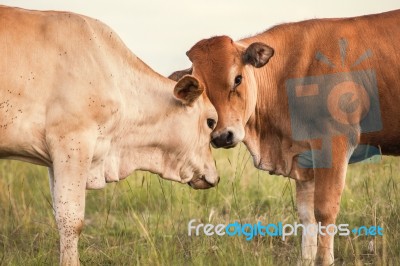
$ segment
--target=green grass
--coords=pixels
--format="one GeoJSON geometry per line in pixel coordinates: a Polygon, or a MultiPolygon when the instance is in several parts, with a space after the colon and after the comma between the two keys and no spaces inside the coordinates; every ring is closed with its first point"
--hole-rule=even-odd
{"type": "MultiPolygon", "coordinates": [[[[247,242],[243,237],[187,236],[187,223],[193,218],[204,223],[223,224],[236,221],[254,223],[260,220],[265,224],[278,222],[291,223],[298,221],[295,204],[295,183],[287,178],[272,176],[255,169],[243,145],[233,150],[221,150],[215,151],[221,181],[218,188],[204,191],[193,191],[189,186],[162,180],[157,176],[142,172],[135,173],[124,181],[107,185],[106,189],[87,192],[86,225],[80,239],[79,247],[82,265],[295,265],[300,255],[300,236],[292,236],[283,241],[278,237],[257,237],[247,242]]],[[[335,237],[335,252],[337,264],[353,265],[400,264],[400,179],[399,159],[384,157],[382,161],[372,164],[358,164],[350,166],[341,205],[341,210],[337,223],[347,223],[351,226],[370,225],[384,226],[384,237],[335,237]]],[[[58,234],[53,216],[46,168],[13,161],[0,161],[0,265],[56,265],[58,261],[58,234]]]]}

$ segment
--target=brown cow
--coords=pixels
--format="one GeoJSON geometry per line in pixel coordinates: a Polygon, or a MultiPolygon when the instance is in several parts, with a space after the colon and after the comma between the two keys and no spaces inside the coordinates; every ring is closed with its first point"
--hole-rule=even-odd
{"type": "MultiPolygon", "coordinates": [[[[255,166],[271,173],[290,177],[296,179],[297,205],[300,219],[304,226],[321,222],[322,226],[335,223],[339,208],[348,163],[356,162],[376,154],[398,155],[400,151],[400,122],[397,118],[400,114],[400,11],[394,11],[381,14],[342,19],[318,19],[276,26],[260,34],[236,42],[225,35],[199,41],[186,53],[193,63],[191,72],[205,85],[208,96],[217,109],[219,120],[213,135],[213,146],[229,148],[243,141],[251,153],[255,166]]],[[[333,235],[323,235],[302,237],[302,258],[326,265],[333,263],[333,235]]],[[[174,77],[178,77],[184,72],[176,72],[174,77]]]]}

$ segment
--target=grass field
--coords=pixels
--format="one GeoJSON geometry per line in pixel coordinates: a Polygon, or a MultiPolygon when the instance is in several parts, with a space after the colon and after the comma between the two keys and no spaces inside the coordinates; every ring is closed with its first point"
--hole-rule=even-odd
{"type": "MultiPolygon", "coordinates": [[[[82,265],[295,265],[300,255],[300,236],[292,236],[283,241],[278,237],[257,237],[247,242],[244,237],[212,236],[187,236],[187,224],[193,218],[204,223],[223,224],[236,221],[254,223],[260,220],[264,223],[292,223],[298,221],[295,204],[295,183],[287,178],[271,176],[255,169],[244,146],[228,151],[215,151],[221,181],[218,188],[202,191],[195,191],[188,186],[161,180],[158,176],[143,172],[138,172],[121,182],[107,185],[106,189],[87,192],[86,225],[80,240],[79,247],[82,265]]],[[[351,226],[378,225],[384,228],[384,237],[359,236],[335,237],[335,252],[337,265],[400,265],[400,172],[399,159],[384,157],[379,163],[350,165],[341,205],[341,211],[337,223],[347,223],[351,226]]],[[[58,234],[53,216],[46,168],[12,161],[0,161],[0,265],[58,265],[58,234]]]]}

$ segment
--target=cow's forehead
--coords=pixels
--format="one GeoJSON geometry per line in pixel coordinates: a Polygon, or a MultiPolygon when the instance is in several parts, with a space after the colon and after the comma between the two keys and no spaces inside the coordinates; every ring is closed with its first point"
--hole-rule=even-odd
{"type": "Polygon", "coordinates": [[[226,70],[233,64],[237,61],[239,55],[239,51],[231,38],[227,36],[218,36],[207,39],[204,39],[195,44],[187,53],[188,57],[192,62],[194,66],[200,67],[203,71],[217,73],[226,70]]]}

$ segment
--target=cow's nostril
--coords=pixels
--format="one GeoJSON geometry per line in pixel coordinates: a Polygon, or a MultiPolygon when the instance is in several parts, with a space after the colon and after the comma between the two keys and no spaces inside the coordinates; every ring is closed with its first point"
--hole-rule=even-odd
{"type": "Polygon", "coordinates": [[[218,148],[224,146],[223,140],[222,140],[221,136],[219,136],[217,137],[212,139],[211,144],[212,142],[213,147],[218,148]]]}
{"type": "Polygon", "coordinates": [[[233,142],[234,136],[233,132],[229,131],[227,133],[226,139],[226,143],[228,144],[232,144],[233,142]]]}

